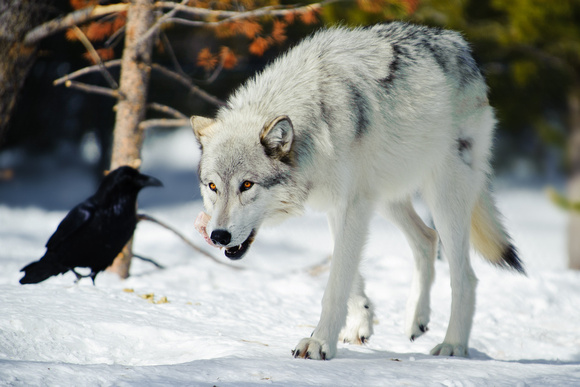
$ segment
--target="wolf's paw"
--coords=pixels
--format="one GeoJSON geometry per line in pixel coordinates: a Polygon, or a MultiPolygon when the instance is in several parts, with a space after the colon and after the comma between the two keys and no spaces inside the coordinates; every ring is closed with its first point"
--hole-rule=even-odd
{"type": "Polygon", "coordinates": [[[451,356],[464,357],[468,357],[467,347],[462,345],[456,345],[443,343],[436,346],[431,350],[430,354],[434,356],[451,356]]]}
{"type": "Polygon", "coordinates": [[[357,300],[350,300],[346,324],[341,331],[339,336],[339,340],[347,343],[359,345],[363,344],[370,338],[373,333],[374,310],[373,306],[368,299],[361,297],[357,297],[357,300]]]}
{"type": "Polygon", "coordinates": [[[296,358],[300,357],[305,359],[324,360],[329,360],[335,356],[335,350],[331,349],[328,344],[324,341],[313,338],[305,338],[300,341],[296,347],[292,352],[293,357],[296,358]]]}
{"type": "Polygon", "coordinates": [[[414,319],[410,325],[408,326],[407,331],[406,333],[410,340],[412,342],[419,337],[428,331],[429,329],[427,325],[429,321],[427,317],[426,319],[414,319]]]}
{"type": "Polygon", "coordinates": [[[410,297],[407,303],[406,322],[406,329],[405,333],[410,340],[413,341],[428,331],[428,324],[430,320],[430,314],[429,299],[427,295],[423,297],[419,297],[416,301],[412,301],[417,297],[410,297]]]}

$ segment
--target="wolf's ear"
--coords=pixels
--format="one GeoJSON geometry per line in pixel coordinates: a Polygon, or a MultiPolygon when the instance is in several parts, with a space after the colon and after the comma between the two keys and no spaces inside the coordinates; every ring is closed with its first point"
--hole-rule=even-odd
{"type": "Polygon", "coordinates": [[[291,121],[289,117],[284,115],[276,118],[271,122],[265,126],[260,135],[261,142],[265,149],[267,155],[280,159],[281,159],[288,155],[291,149],[294,135],[294,129],[291,121]]]}
{"type": "Polygon", "coordinates": [[[202,138],[206,137],[210,135],[212,131],[211,129],[216,120],[200,116],[192,116],[190,120],[191,125],[198,142],[202,143],[202,138]]]}

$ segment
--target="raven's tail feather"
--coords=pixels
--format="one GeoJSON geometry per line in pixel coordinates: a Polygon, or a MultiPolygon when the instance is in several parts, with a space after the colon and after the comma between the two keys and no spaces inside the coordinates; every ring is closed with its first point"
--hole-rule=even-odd
{"type": "Polygon", "coordinates": [[[53,262],[49,260],[44,259],[46,255],[41,260],[32,263],[24,267],[20,271],[25,273],[24,277],[20,281],[21,284],[32,284],[41,282],[47,279],[52,276],[67,272],[69,269],[58,263],[53,262]]]}

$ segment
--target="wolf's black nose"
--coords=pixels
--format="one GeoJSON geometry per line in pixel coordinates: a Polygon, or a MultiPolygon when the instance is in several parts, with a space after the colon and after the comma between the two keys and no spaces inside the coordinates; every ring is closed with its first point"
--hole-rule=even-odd
{"type": "Polygon", "coordinates": [[[226,230],[217,229],[212,232],[210,237],[213,243],[217,245],[225,246],[229,244],[231,240],[231,234],[226,230]]]}

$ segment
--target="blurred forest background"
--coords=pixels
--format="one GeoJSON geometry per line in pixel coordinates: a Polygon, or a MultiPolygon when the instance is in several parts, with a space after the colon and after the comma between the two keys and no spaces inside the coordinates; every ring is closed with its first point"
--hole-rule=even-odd
{"type": "MultiPolygon", "coordinates": [[[[0,72],[0,186],[26,172],[26,160],[39,155],[49,155],[65,164],[81,165],[99,180],[103,170],[111,168],[115,128],[119,126],[119,111],[127,96],[119,97],[123,87],[121,70],[125,36],[130,33],[127,8],[139,3],[155,5],[145,39],[140,32],[134,39],[150,40],[151,59],[141,52],[133,55],[147,65],[144,81],[147,110],[136,114],[140,131],[168,132],[192,115],[212,116],[231,91],[281,53],[312,32],[324,26],[339,25],[357,26],[399,20],[461,31],[470,43],[490,87],[490,100],[499,118],[494,163],[497,172],[517,183],[548,184],[567,190],[565,194],[554,196],[554,200],[578,218],[580,198],[580,0],[368,0],[307,2],[280,0],[101,1],[95,0],[0,0],[0,72]],[[6,57],[16,62],[17,77],[6,69],[6,57]],[[67,76],[90,66],[93,70],[77,78],[67,76]],[[51,29],[50,20],[60,23],[59,28],[51,29]],[[114,10],[97,15],[96,10],[114,10]],[[30,37],[34,28],[39,37],[30,37]]],[[[580,226],[571,229],[571,236],[580,235],[580,226]]]]}
{"type": "MultiPolygon", "coordinates": [[[[223,101],[232,90],[279,54],[316,29],[330,25],[366,25],[395,19],[460,30],[471,43],[476,57],[488,80],[491,103],[496,108],[499,120],[497,148],[495,155],[496,168],[522,174],[528,173],[550,178],[570,170],[569,142],[580,86],[580,0],[545,1],[541,0],[359,0],[330,2],[312,12],[280,17],[252,17],[242,33],[209,27],[167,23],[154,43],[153,61],[173,69],[179,64],[179,73],[188,75],[194,85],[223,101]],[[267,43],[279,25],[285,26],[274,42],[267,43]]],[[[100,152],[85,153],[86,162],[95,166],[97,171],[108,168],[116,102],[114,98],[53,85],[53,81],[86,66],[94,64],[94,60],[71,29],[65,29],[38,41],[35,59],[21,89],[9,97],[16,103],[8,121],[3,114],[0,151],[20,146],[32,152],[52,152],[59,147],[81,150],[95,140],[100,152]]],[[[174,108],[187,115],[197,114],[211,116],[218,106],[174,80],[153,70],[148,99],[174,108]]],[[[121,57],[124,17],[112,14],[81,25],[104,62],[121,57]]],[[[22,2],[37,9],[37,25],[94,4],[109,5],[117,1],[63,0],[42,1],[0,0],[0,14],[22,2]]],[[[202,8],[227,9],[235,7],[259,8],[273,2],[189,1],[192,5],[202,8]]],[[[8,24],[3,22],[0,26],[0,51],[9,50],[14,31],[6,31],[8,24]]],[[[107,86],[101,73],[94,72],[81,79],[84,83],[107,86]]],[[[109,69],[114,78],[118,78],[119,67],[109,69]]],[[[280,5],[297,3],[280,0],[280,5]]],[[[2,89],[4,95],[12,90],[2,89]]]]}

